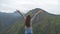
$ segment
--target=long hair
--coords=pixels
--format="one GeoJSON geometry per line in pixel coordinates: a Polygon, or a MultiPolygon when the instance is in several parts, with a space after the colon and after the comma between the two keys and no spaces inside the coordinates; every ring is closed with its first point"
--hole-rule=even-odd
{"type": "Polygon", "coordinates": [[[25,25],[25,26],[30,27],[30,22],[31,18],[29,14],[26,18],[25,25]]]}

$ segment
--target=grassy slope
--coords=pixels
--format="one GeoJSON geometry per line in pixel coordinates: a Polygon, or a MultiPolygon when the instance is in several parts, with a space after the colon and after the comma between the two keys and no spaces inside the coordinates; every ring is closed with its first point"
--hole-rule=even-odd
{"type": "Polygon", "coordinates": [[[21,34],[21,32],[18,32],[22,29],[24,31],[22,28],[24,24],[24,21],[19,21],[21,22],[16,23],[13,25],[9,27],[7,27],[7,29],[3,31],[0,32],[0,34],[21,34]]]}
{"type": "MultiPolygon", "coordinates": [[[[46,18],[44,17],[43,21],[39,22],[33,24],[33,34],[46,34],[47,31],[49,31],[50,34],[56,34],[55,27],[56,25],[60,25],[60,21],[59,22],[60,18],[58,18],[54,16],[49,16],[49,17],[46,17],[46,18]],[[48,22],[50,22],[51,24],[50,27],[48,27],[48,22]],[[48,18],[49,18],[49,21],[48,21],[48,18]],[[50,17],[50,18],[49,17],[50,17]],[[57,19],[56,18],[57,18],[57,19]],[[47,30],[48,29],[48,30],[47,30]]],[[[24,34],[24,21],[21,22],[19,22],[7,28],[7,30],[0,32],[0,34],[24,34]]],[[[44,16],[45,16],[45,15],[44,16]]]]}

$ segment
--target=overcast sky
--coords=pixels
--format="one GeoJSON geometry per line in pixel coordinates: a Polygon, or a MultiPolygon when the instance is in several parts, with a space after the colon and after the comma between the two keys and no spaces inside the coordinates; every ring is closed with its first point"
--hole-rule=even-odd
{"type": "Polygon", "coordinates": [[[60,2],[59,0],[0,0],[0,11],[9,13],[12,12],[17,9],[21,11],[22,12],[26,13],[30,10],[36,8],[41,8],[46,11],[54,14],[60,14],[60,6],[59,2],[60,2]]]}

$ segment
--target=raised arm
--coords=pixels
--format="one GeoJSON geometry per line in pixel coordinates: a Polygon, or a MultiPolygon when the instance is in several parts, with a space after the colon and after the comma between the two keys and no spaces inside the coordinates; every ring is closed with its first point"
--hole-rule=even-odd
{"type": "Polygon", "coordinates": [[[33,21],[36,16],[40,13],[42,13],[42,10],[39,10],[31,19],[31,25],[33,21]]]}

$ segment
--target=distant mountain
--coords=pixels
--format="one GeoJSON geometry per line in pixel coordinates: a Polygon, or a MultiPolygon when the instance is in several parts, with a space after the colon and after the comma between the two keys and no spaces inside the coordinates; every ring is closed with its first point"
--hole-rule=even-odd
{"type": "Polygon", "coordinates": [[[13,13],[6,13],[0,12],[0,32],[2,29],[6,29],[5,28],[10,26],[13,25],[19,21],[20,21],[24,18],[21,17],[24,17],[20,15],[22,14],[20,14],[16,11],[13,13]]]}

